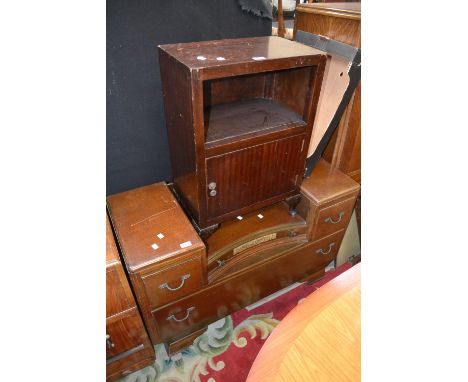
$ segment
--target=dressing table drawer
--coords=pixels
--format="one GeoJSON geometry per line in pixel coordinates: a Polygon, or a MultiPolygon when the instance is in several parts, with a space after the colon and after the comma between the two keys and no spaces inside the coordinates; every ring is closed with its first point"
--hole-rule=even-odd
{"type": "Polygon", "coordinates": [[[304,244],[273,259],[238,269],[222,280],[214,282],[199,291],[157,309],[151,311],[152,321],[157,327],[161,342],[172,343],[205,327],[209,324],[265,297],[272,293],[314,274],[335,258],[341,243],[344,234],[342,230],[312,243],[304,244]]]}
{"type": "Polygon", "coordinates": [[[338,253],[344,234],[344,229],[327,236],[319,239],[313,242],[310,247],[310,256],[314,259],[314,263],[318,266],[325,266],[335,259],[338,253]]]}
{"type": "Polygon", "coordinates": [[[200,289],[203,284],[202,262],[201,258],[202,252],[197,256],[188,258],[179,262],[172,264],[148,274],[142,275],[142,279],[151,308],[155,308],[176,300],[200,289]]]}
{"type": "Polygon", "coordinates": [[[355,196],[328,207],[317,210],[316,218],[310,239],[313,241],[338,231],[342,229],[346,229],[352,214],[356,198],[355,196]]]}

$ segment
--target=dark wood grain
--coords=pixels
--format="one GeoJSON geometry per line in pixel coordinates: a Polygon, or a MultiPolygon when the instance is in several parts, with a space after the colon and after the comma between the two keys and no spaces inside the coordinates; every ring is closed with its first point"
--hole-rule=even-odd
{"type": "Polygon", "coordinates": [[[356,195],[353,196],[337,203],[331,206],[318,209],[316,213],[316,221],[313,223],[315,227],[311,234],[311,241],[327,235],[339,229],[344,229],[348,226],[356,199],[356,195]]]}
{"type": "Polygon", "coordinates": [[[195,256],[179,261],[175,264],[167,265],[159,269],[155,269],[149,273],[145,273],[142,277],[146,292],[148,296],[151,308],[153,308],[164,305],[188,294],[200,289],[205,282],[204,280],[199,256],[195,256]]]}
{"type": "Polygon", "coordinates": [[[109,221],[106,215],[106,333],[107,337],[106,348],[106,377],[108,381],[112,381],[138,368],[148,365],[154,360],[155,354],[145,329],[131,290],[118,255],[118,251],[114,241],[112,230],[109,221]]]}
{"type": "Polygon", "coordinates": [[[288,213],[288,205],[284,202],[272,205],[243,216],[242,220],[237,219],[223,223],[220,229],[207,240],[208,254],[208,280],[211,282],[227,275],[233,270],[234,262],[238,268],[240,263],[251,265],[270,256],[277,255],[285,251],[304,244],[304,240],[306,232],[306,222],[300,215],[292,216],[288,213]],[[254,252],[262,252],[262,255],[254,255],[254,252]]]}
{"type": "Polygon", "coordinates": [[[292,69],[276,71],[272,77],[271,96],[273,99],[294,111],[301,116],[307,122],[309,117],[307,108],[310,104],[310,99],[307,98],[311,96],[311,86],[313,86],[314,77],[315,67],[302,67],[292,69]]]}
{"type": "Polygon", "coordinates": [[[304,179],[301,185],[301,191],[311,200],[318,204],[323,205],[328,202],[335,201],[341,197],[344,196],[355,194],[359,191],[360,185],[354,181],[348,176],[343,173],[324,159],[320,159],[309,177],[304,179]]]}
{"type": "Polygon", "coordinates": [[[284,139],[208,159],[207,164],[208,183],[213,182],[217,183],[217,195],[208,197],[208,212],[210,219],[230,213],[234,214],[243,207],[277,196],[281,199],[281,195],[297,189],[304,166],[304,161],[300,161],[304,156],[304,135],[284,139]]]}
{"type": "Polygon", "coordinates": [[[278,130],[292,128],[299,125],[304,127],[305,123],[302,119],[302,116],[272,100],[261,98],[254,98],[252,99],[239,101],[215,106],[205,109],[205,119],[206,141],[205,148],[217,146],[225,142],[233,141],[239,139],[245,139],[251,136],[265,135],[278,130]]]}
{"type": "Polygon", "coordinates": [[[114,346],[110,347],[107,347],[106,354],[107,359],[114,357],[119,354],[143,344],[147,343],[148,339],[146,333],[142,328],[141,319],[136,309],[133,314],[113,322],[106,325],[106,329],[109,339],[114,346]]]}
{"type": "Polygon", "coordinates": [[[179,62],[162,50],[159,50],[159,59],[161,72],[166,74],[161,77],[163,94],[166,125],[174,128],[167,128],[173,179],[180,193],[184,195],[185,206],[189,209],[192,215],[198,217],[200,192],[198,185],[196,169],[196,143],[193,136],[193,121],[191,87],[191,79],[189,71],[179,62]]]}
{"type": "Polygon", "coordinates": [[[159,342],[159,335],[152,320],[148,319],[151,309],[171,302],[197,290],[207,283],[205,246],[165,183],[158,183],[125,192],[109,196],[107,200],[109,214],[115,231],[137,300],[151,340],[155,344],[159,342]],[[164,284],[177,291],[172,291],[168,287],[160,288],[164,284]],[[183,275],[190,275],[186,280],[182,280],[183,275]]]}
{"type": "Polygon", "coordinates": [[[243,216],[242,220],[235,219],[223,223],[220,229],[216,232],[207,240],[208,264],[219,259],[223,255],[227,252],[231,252],[236,247],[246,242],[273,232],[276,233],[283,230],[287,231],[292,230],[299,232],[306,224],[305,220],[300,216],[291,216],[288,212],[288,207],[286,203],[282,202],[261,209],[243,216]]]}
{"type": "Polygon", "coordinates": [[[197,69],[202,72],[210,68],[225,68],[226,74],[230,71],[230,65],[245,66],[251,63],[259,63],[253,57],[264,57],[266,62],[273,60],[288,59],[303,59],[308,56],[311,57],[324,54],[313,48],[294,42],[274,36],[260,37],[231,39],[186,43],[160,45],[159,48],[175,58],[188,68],[193,70],[197,69]],[[216,60],[221,56],[226,60],[220,61],[216,60]],[[196,59],[201,56],[207,59],[204,60],[196,59]]]}
{"type": "Polygon", "coordinates": [[[129,354],[123,359],[113,360],[110,362],[106,363],[106,381],[109,382],[115,381],[121,378],[126,375],[145,367],[153,363],[155,359],[155,355],[154,350],[152,346],[147,346],[140,350],[136,351],[129,354]]]}
{"type": "Polygon", "coordinates": [[[112,195],[107,198],[108,209],[125,261],[128,271],[135,271],[142,269],[151,264],[157,264],[161,261],[175,256],[186,255],[199,251],[204,251],[204,245],[177,202],[175,198],[164,183],[158,183],[121,193],[112,195]],[[185,247],[181,247],[181,244],[191,242],[185,247]],[[158,246],[155,250],[152,245],[158,246]],[[160,233],[163,237],[159,238],[160,233]]]}
{"type": "Polygon", "coordinates": [[[263,245],[258,245],[243,251],[242,252],[224,260],[226,262],[214,268],[209,272],[209,282],[213,283],[231,275],[235,272],[241,271],[250,266],[278,256],[290,251],[303,247],[308,242],[305,233],[294,237],[289,237],[284,235],[268,242],[263,245]]]}
{"type": "Polygon", "coordinates": [[[106,317],[110,317],[121,312],[131,308],[135,305],[129,288],[124,275],[119,266],[114,266],[107,266],[106,273],[106,317]]]}
{"type": "Polygon", "coordinates": [[[301,186],[301,193],[303,196],[299,204],[298,209],[299,214],[307,221],[309,240],[316,240],[337,230],[344,229],[348,226],[360,187],[358,183],[331,165],[322,158],[319,161],[309,177],[304,180],[301,186]]]}
{"type": "Polygon", "coordinates": [[[242,76],[220,78],[211,80],[207,80],[203,82],[203,96],[204,106],[206,107],[248,99],[255,98],[271,98],[271,95],[268,91],[272,81],[272,73],[255,73],[242,76]]]}
{"type": "Polygon", "coordinates": [[[187,335],[191,332],[205,326],[274,292],[304,278],[330,262],[336,255],[343,236],[343,231],[314,243],[307,244],[298,249],[293,250],[270,261],[265,261],[261,264],[249,267],[243,267],[242,273],[233,274],[232,277],[211,285],[201,291],[152,312],[154,319],[157,324],[161,338],[165,342],[172,342],[187,335]],[[328,254],[321,255],[315,252],[321,249],[327,251],[331,243],[336,243],[328,254]],[[179,322],[167,318],[173,315],[179,320],[183,319],[187,314],[188,309],[193,307],[186,320],[179,322]]]}

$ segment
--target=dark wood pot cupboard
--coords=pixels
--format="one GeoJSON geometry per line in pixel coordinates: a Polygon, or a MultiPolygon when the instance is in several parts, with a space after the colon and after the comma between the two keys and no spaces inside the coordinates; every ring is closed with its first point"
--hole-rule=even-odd
{"type": "Polygon", "coordinates": [[[200,232],[212,230],[221,222],[285,199],[289,199],[292,209],[299,195],[299,186],[304,173],[305,162],[327,57],[322,52],[304,45],[277,37],[262,37],[166,45],[159,46],[161,75],[175,192],[200,232]]]}

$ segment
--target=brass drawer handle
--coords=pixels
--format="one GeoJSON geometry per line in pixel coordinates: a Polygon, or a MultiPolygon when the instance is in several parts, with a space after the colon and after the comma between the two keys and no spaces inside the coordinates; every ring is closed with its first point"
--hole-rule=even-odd
{"type": "Polygon", "coordinates": [[[340,212],[339,215],[338,220],[334,221],[331,217],[326,218],[325,221],[325,222],[333,224],[337,224],[341,221],[344,216],[344,212],[340,212]]]}
{"type": "Polygon", "coordinates": [[[175,288],[171,288],[168,284],[168,283],[161,284],[159,287],[161,289],[165,289],[165,288],[171,291],[176,291],[180,289],[184,286],[185,282],[189,277],[190,279],[190,274],[186,274],[181,277],[181,282],[179,286],[175,288]]]}
{"type": "Polygon", "coordinates": [[[186,320],[187,320],[190,315],[190,314],[194,309],[195,311],[195,307],[191,307],[186,310],[186,314],[184,318],[180,319],[177,319],[174,314],[168,317],[167,318],[168,321],[173,320],[177,322],[182,322],[186,320]]]}
{"type": "Polygon", "coordinates": [[[326,255],[330,253],[332,249],[332,247],[336,244],[333,242],[329,244],[329,247],[327,251],[323,251],[323,249],[319,248],[321,249],[316,250],[316,252],[317,254],[326,255]]]}

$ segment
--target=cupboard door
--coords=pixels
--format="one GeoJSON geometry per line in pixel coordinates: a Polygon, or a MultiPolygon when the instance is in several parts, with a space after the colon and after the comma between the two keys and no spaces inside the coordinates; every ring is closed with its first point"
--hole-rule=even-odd
{"type": "Polygon", "coordinates": [[[288,193],[296,189],[296,185],[301,180],[304,167],[304,144],[305,134],[295,136],[266,143],[207,159],[206,163],[207,171],[207,181],[206,185],[208,214],[209,219],[224,215],[255,203],[288,193]]]}

